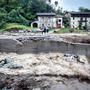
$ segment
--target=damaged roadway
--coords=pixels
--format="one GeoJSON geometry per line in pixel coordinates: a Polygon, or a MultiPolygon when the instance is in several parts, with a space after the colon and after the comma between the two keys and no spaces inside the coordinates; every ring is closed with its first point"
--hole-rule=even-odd
{"type": "MultiPolygon", "coordinates": [[[[88,47],[89,49],[89,43],[84,43],[82,47],[82,43],[77,43],[71,42],[68,44],[67,38],[65,39],[66,36],[64,35],[59,36],[57,35],[45,35],[25,36],[25,37],[22,35],[16,36],[18,35],[12,36],[13,35],[10,36],[4,35],[1,37],[0,35],[0,51],[1,49],[0,58],[0,83],[1,81],[0,87],[3,90],[61,90],[59,89],[64,90],[90,90],[90,64],[89,53],[87,49],[88,47]],[[73,44],[77,45],[73,47],[75,47],[75,48],[73,51],[71,46],[68,45],[73,44]],[[83,48],[81,51],[81,54],[79,51],[81,50],[75,50],[80,48],[83,48]],[[8,45],[8,41],[6,40],[12,40],[10,42],[8,45]],[[64,52],[62,52],[62,50],[64,47],[64,52]],[[78,48],[76,46],[81,45],[78,48]],[[10,48],[12,50],[7,50],[10,48]],[[87,50],[87,52],[85,51],[83,50],[87,50]],[[3,39],[4,41],[4,42],[2,41],[3,39]],[[61,46],[61,47],[58,46],[62,45],[61,46]],[[15,50],[14,52],[12,51],[15,50]],[[18,44],[17,42],[18,40],[18,44]],[[59,42],[60,40],[60,44],[59,42]],[[6,49],[6,53],[5,51],[6,49]]],[[[76,37],[76,35],[73,36],[76,37]]]]}

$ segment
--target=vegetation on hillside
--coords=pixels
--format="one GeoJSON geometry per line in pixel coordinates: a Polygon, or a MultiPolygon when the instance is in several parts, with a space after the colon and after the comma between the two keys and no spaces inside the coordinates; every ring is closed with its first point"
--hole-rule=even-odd
{"type": "MultiPolygon", "coordinates": [[[[19,29],[23,29],[21,30],[26,29],[31,27],[29,27],[31,23],[31,22],[37,19],[36,13],[45,12],[54,12],[59,15],[63,15],[63,26],[64,24],[65,28],[68,28],[70,25],[70,16],[69,16],[67,11],[63,11],[63,8],[62,7],[58,7],[58,8],[56,11],[51,4],[47,4],[46,1],[47,0],[0,0],[0,31],[4,30],[6,29],[7,31],[13,28],[9,27],[9,26],[13,26],[11,27],[16,28],[16,25],[19,29]]],[[[81,7],[79,9],[80,12],[90,12],[90,9],[85,8],[81,7]]],[[[57,7],[59,3],[57,2],[59,1],[55,1],[54,3],[56,7],[57,7]]],[[[48,0],[49,3],[51,3],[51,0],[48,0]]]]}
{"type": "Polygon", "coordinates": [[[36,13],[39,12],[52,12],[55,10],[51,7],[53,6],[51,6],[44,1],[46,0],[0,0],[0,28],[3,28],[6,23],[18,23],[24,25],[29,26],[32,21],[36,19],[36,13]]]}
{"type": "Polygon", "coordinates": [[[60,28],[62,29],[55,30],[54,33],[58,34],[63,33],[85,33],[85,30],[76,29],[64,28],[60,28]]]}
{"type": "Polygon", "coordinates": [[[19,24],[15,23],[8,23],[4,25],[6,26],[2,27],[4,28],[0,30],[0,32],[4,32],[2,31],[6,32],[4,31],[9,31],[9,32],[13,30],[17,31],[18,30],[29,30],[29,32],[32,28],[29,26],[19,24]]]}
{"type": "Polygon", "coordinates": [[[79,12],[90,12],[90,9],[82,7],[79,7],[79,12]]]}

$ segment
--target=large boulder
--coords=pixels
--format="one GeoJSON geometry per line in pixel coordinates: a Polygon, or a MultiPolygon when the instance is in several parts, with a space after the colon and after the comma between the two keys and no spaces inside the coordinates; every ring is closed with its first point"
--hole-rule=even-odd
{"type": "Polygon", "coordinates": [[[0,67],[13,69],[20,69],[24,67],[22,65],[18,63],[14,63],[12,59],[9,57],[4,58],[6,59],[1,60],[0,65],[0,67]]]}

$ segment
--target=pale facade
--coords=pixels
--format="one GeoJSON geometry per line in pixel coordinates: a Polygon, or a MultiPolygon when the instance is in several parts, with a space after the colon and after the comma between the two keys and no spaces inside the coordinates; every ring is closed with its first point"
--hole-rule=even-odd
{"type": "Polygon", "coordinates": [[[39,16],[38,19],[38,27],[42,27],[44,24],[45,27],[49,27],[53,28],[54,21],[54,17],[46,16],[43,17],[39,16]]]}
{"type": "Polygon", "coordinates": [[[62,28],[63,24],[62,25],[63,21],[62,17],[58,17],[54,14],[56,13],[37,13],[37,21],[32,22],[31,25],[32,27],[36,25],[36,23],[38,28],[42,28],[44,25],[44,27],[53,28],[62,28]]]}
{"type": "Polygon", "coordinates": [[[82,13],[78,12],[77,13],[73,12],[72,11],[70,19],[71,27],[72,28],[78,28],[81,22],[83,28],[85,25],[86,27],[90,27],[90,13],[84,13],[86,12],[82,13]]]}
{"type": "Polygon", "coordinates": [[[79,22],[77,22],[81,19],[77,17],[74,18],[72,16],[70,20],[72,21],[70,21],[71,25],[71,28],[78,28],[79,24],[79,22]]]}

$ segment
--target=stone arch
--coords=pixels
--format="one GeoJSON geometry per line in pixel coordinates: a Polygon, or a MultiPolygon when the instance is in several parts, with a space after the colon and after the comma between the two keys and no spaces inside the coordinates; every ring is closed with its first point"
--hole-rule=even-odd
{"type": "Polygon", "coordinates": [[[31,27],[38,28],[38,21],[35,21],[31,23],[31,27]]]}

